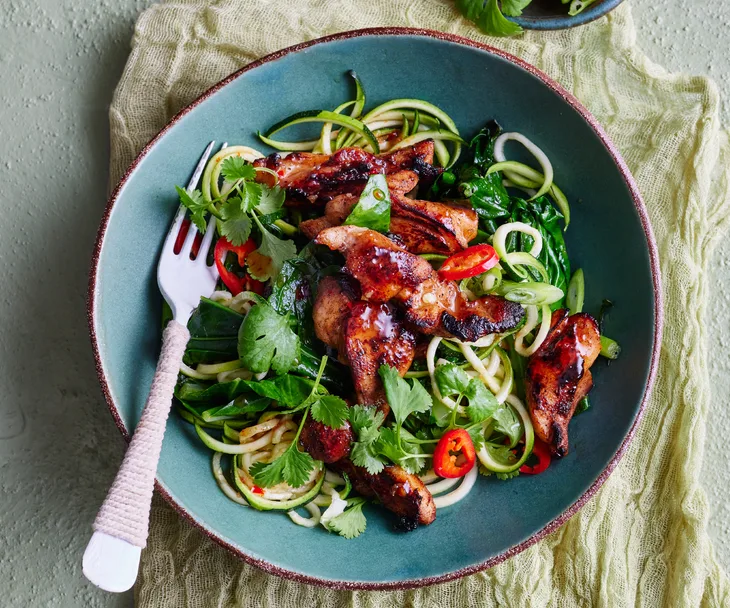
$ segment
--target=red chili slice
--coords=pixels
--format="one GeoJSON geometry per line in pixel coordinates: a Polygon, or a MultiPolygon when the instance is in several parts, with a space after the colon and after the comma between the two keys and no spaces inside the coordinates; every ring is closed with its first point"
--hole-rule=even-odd
{"type": "Polygon", "coordinates": [[[476,454],[472,440],[467,431],[463,429],[453,429],[442,436],[435,448],[433,460],[434,472],[441,477],[448,478],[459,478],[467,474],[475,466],[476,454]]]}
{"type": "Polygon", "coordinates": [[[246,256],[257,248],[255,241],[251,238],[242,245],[236,246],[232,245],[225,237],[220,237],[217,242],[214,251],[214,259],[221,279],[232,295],[236,295],[245,290],[255,291],[257,293],[263,292],[263,283],[252,279],[247,273],[244,277],[240,277],[226,268],[225,265],[226,258],[229,252],[234,253],[237,257],[239,265],[243,268],[245,264],[246,256]]]}
{"type": "Polygon", "coordinates": [[[487,271],[495,266],[499,263],[499,258],[493,247],[487,244],[480,244],[468,248],[451,256],[445,260],[438,272],[439,276],[443,279],[448,280],[459,280],[469,278],[480,274],[487,271]]]}
{"type": "Polygon", "coordinates": [[[549,446],[535,437],[532,455],[536,457],[538,461],[534,466],[524,465],[520,466],[520,473],[535,475],[543,472],[551,465],[551,456],[549,446]]]}

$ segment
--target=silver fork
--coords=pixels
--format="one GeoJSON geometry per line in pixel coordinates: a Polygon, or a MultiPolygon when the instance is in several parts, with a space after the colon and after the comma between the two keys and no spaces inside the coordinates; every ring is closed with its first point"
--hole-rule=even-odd
{"type": "MultiPolygon", "coordinates": [[[[94,523],[94,533],[83,556],[83,572],[92,583],[107,591],[122,592],[132,587],[137,576],[141,552],[145,546],[148,533],[149,515],[157,467],[167,419],[182,358],[190,335],[186,326],[192,312],[202,296],[210,296],[215,289],[218,273],[216,267],[207,265],[207,255],[215,233],[215,217],[210,218],[197,256],[191,260],[193,245],[199,230],[191,223],[180,252],[175,255],[174,247],[186,214],[186,207],[180,206],[166,238],[158,265],[158,285],[174,316],[164,330],[160,357],[147,402],[119,471],[94,523]]],[[[196,187],[215,143],[210,142],[195,170],[188,186],[188,193],[196,187]]]]}

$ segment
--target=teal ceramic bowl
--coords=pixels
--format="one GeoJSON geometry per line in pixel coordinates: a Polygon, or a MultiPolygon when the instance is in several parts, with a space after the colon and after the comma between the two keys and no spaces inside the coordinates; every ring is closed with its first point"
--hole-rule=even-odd
{"type": "Polygon", "coordinates": [[[564,4],[557,0],[533,0],[520,17],[510,19],[527,29],[546,30],[565,29],[582,25],[600,18],[618,6],[624,0],[598,0],[589,6],[577,15],[573,16],[568,15],[569,4],[564,4]]]}
{"type": "Polygon", "coordinates": [[[439,512],[435,523],[407,534],[395,532],[389,515],[377,507],[367,507],[368,528],[354,541],[293,525],[286,516],[256,512],[231,502],[218,490],[210,469],[210,453],[196,437],[193,428],[173,414],[169,421],[158,471],[158,489],[181,515],[241,558],[272,573],[306,582],[341,588],[405,588],[445,581],[487,568],[525,549],[568,519],[594,494],[616,465],[631,438],[648,395],[657,360],[661,317],[658,262],[646,211],[635,184],[619,154],[590,114],[565,90],[532,67],[500,51],[438,32],[401,29],[379,29],[344,33],[283,50],[254,63],[221,82],[180,113],[145,148],[114,191],[101,224],[91,272],[89,300],[90,331],[102,389],[121,432],[129,439],[144,405],[159,353],[161,297],[156,285],[156,266],[161,245],[177,205],[174,184],[185,184],[205,145],[212,140],[260,146],[255,132],[300,109],[331,108],[349,97],[345,71],[355,69],[366,87],[369,105],[399,96],[429,99],[449,112],[465,135],[473,134],[489,119],[495,118],[507,129],[527,133],[549,156],[575,212],[567,237],[573,264],[584,269],[587,280],[586,310],[597,311],[604,297],[616,302],[608,330],[624,346],[622,356],[608,367],[603,361],[596,365],[592,408],[571,424],[571,453],[541,475],[502,482],[482,477],[465,501],[439,512]]]}

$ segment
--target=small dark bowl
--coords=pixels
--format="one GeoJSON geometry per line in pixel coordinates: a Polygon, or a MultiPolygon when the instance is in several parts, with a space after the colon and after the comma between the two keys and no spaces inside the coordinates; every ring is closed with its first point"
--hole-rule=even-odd
{"type": "Polygon", "coordinates": [[[605,15],[619,5],[623,0],[599,0],[574,17],[568,14],[569,4],[563,4],[558,0],[533,0],[520,17],[511,19],[525,29],[546,30],[554,30],[571,28],[591,22],[605,15]]]}

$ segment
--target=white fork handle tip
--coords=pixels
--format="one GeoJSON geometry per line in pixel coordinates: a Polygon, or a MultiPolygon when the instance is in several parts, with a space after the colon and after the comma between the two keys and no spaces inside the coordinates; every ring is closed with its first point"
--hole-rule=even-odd
{"type": "Polygon", "coordinates": [[[84,553],[82,564],[83,575],[97,587],[109,592],[120,593],[131,589],[137,578],[142,548],[102,532],[95,531],[84,553]]]}

